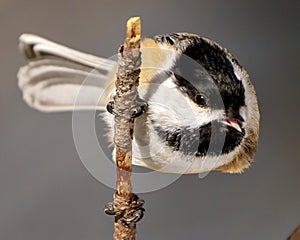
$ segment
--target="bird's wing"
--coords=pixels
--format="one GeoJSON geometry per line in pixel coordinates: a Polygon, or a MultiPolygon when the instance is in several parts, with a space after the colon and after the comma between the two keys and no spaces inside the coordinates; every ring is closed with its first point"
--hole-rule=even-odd
{"type": "Polygon", "coordinates": [[[19,40],[19,47],[21,51],[25,56],[28,61],[27,65],[21,67],[18,73],[19,86],[22,91],[24,100],[32,107],[42,111],[66,111],[76,109],[89,109],[102,108],[105,104],[101,98],[108,83],[110,76],[115,72],[116,61],[98,57],[71,49],[34,35],[28,34],[22,34],[19,40]]]}

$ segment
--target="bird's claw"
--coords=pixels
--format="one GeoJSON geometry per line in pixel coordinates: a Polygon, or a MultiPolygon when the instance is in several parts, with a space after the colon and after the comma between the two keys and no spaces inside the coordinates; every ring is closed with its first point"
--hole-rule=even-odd
{"type": "Polygon", "coordinates": [[[141,208],[137,210],[132,214],[132,217],[126,219],[122,219],[121,221],[126,224],[129,224],[133,222],[137,223],[138,222],[143,218],[145,209],[143,208],[141,208]]]}
{"type": "Polygon", "coordinates": [[[136,118],[140,116],[144,113],[145,113],[148,107],[147,101],[146,103],[144,100],[140,99],[138,99],[137,104],[137,106],[130,111],[130,114],[132,118],[136,118]]]}
{"type": "Polygon", "coordinates": [[[116,116],[120,115],[118,113],[114,111],[114,101],[110,101],[106,106],[107,111],[111,114],[115,116],[116,116]]]}
{"type": "MultiPolygon", "coordinates": [[[[140,116],[144,113],[146,112],[148,105],[145,101],[139,98],[137,101],[137,105],[132,109],[131,109],[129,113],[131,117],[132,118],[136,118],[140,116]]],[[[119,113],[114,110],[114,101],[110,101],[107,105],[106,107],[107,111],[115,116],[119,116],[119,113]]]]}
{"type": "MultiPolygon", "coordinates": [[[[121,223],[122,222],[125,224],[129,224],[133,222],[135,223],[139,221],[143,218],[145,209],[143,208],[144,200],[139,198],[136,200],[136,204],[132,206],[133,212],[131,217],[121,219],[121,223]]],[[[116,216],[120,216],[124,215],[125,211],[126,210],[115,211],[112,202],[106,204],[104,210],[104,212],[108,215],[116,216]]]]}
{"type": "Polygon", "coordinates": [[[122,214],[122,211],[115,211],[113,207],[113,203],[111,202],[110,202],[106,204],[104,208],[104,211],[107,215],[118,216],[122,214]]]}

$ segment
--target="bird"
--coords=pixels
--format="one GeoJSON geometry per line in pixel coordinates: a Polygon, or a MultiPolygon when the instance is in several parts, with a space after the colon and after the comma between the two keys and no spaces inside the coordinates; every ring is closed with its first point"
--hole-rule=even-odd
{"type": "MultiPolygon", "coordinates": [[[[253,161],[258,143],[260,115],[256,92],[247,72],[229,51],[211,39],[194,34],[184,32],[163,34],[141,40],[142,61],[138,91],[141,98],[147,104],[147,108],[143,114],[135,119],[132,164],[167,173],[190,174],[207,172],[213,170],[229,173],[241,173],[250,166],[253,161]]],[[[22,92],[24,101],[31,107],[44,112],[54,112],[80,110],[98,110],[105,121],[109,132],[113,132],[113,115],[107,111],[115,93],[115,85],[117,66],[116,58],[104,58],[81,52],[32,34],[22,34],[19,39],[19,48],[27,60],[26,64],[19,69],[18,76],[18,85],[22,92]]]]}

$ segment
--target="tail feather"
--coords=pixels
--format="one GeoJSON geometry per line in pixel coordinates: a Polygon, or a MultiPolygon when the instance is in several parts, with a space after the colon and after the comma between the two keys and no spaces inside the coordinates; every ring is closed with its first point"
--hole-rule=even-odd
{"type": "Polygon", "coordinates": [[[105,104],[104,99],[100,99],[104,92],[109,80],[109,76],[114,69],[116,64],[114,61],[84,53],[65,47],[37,36],[28,34],[23,34],[20,38],[19,46],[21,51],[29,61],[27,65],[21,67],[18,73],[19,86],[23,94],[24,100],[32,107],[42,111],[66,111],[76,109],[89,109],[102,108],[105,104]]]}

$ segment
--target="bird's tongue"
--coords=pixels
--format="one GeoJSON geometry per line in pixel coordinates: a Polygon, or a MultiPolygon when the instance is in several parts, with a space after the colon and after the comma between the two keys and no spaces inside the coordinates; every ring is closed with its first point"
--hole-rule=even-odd
{"type": "Polygon", "coordinates": [[[224,124],[232,127],[237,130],[237,131],[242,132],[242,130],[239,124],[235,118],[227,118],[221,122],[225,123],[224,124]]]}

